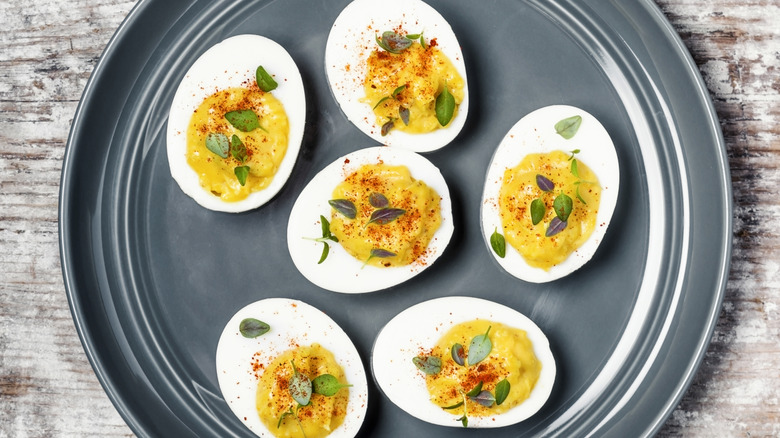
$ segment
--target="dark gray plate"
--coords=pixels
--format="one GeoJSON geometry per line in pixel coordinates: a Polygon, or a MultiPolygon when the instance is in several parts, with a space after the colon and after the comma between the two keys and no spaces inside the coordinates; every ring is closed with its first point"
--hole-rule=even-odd
{"type": "MultiPolygon", "coordinates": [[[[185,1],[141,0],[118,30],[93,73],[74,120],[63,167],[60,206],[60,235],[64,279],[75,323],[94,370],[122,417],[141,436],[251,436],[221,399],[214,367],[216,344],[224,323],[243,305],[271,295],[301,299],[327,312],[352,337],[368,370],[372,342],[379,329],[399,311],[424,300],[447,295],[477,295],[512,307],[532,318],[549,337],[559,369],[552,397],[538,414],[522,424],[496,430],[492,436],[581,436],[589,433],[620,437],[652,434],[673,410],[690,381],[706,349],[720,307],[728,272],[731,226],[731,198],[724,144],[705,87],[679,39],[652,1],[552,0],[429,1],[451,24],[463,45],[473,100],[465,129],[452,145],[428,155],[449,181],[457,230],[443,257],[419,276],[390,290],[362,295],[344,295],[324,291],[308,283],[294,267],[285,246],[287,216],[298,193],[316,172],[342,154],[374,144],[347,121],[328,90],[323,65],[324,46],[330,25],[347,1],[185,1]],[[184,72],[204,50],[222,39],[243,32],[268,36],[286,47],[301,69],[309,103],[303,147],[291,180],[274,200],[257,210],[235,215],[207,211],[183,194],[168,173],[164,136],[169,103],[184,72]],[[527,284],[508,275],[494,262],[480,234],[479,207],[484,175],[494,150],[508,129],[524,114],[548,104],[573,104],[598,117],[614,139],[622,171],[618,205],[604,241],[591,262],[570,276],[546,285],[527,284]]],[[[469,431],[433,426],[414,419],[389,402],[370,381],[370,404],[362,436],[466,436],[469,431]]]]}

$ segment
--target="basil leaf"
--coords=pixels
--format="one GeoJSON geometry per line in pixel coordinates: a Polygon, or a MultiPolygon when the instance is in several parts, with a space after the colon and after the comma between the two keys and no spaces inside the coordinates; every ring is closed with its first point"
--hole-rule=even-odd
{"type": "Polygon", "coordinates": [[[531,216],[533,225],[537,225],[543,218],[545,214],[546,210],[545,204],[542,200],[537,198],[532,201],[530,207],[531,216]]]}
{"type": "Polygon", "coordinates": [[[230,150],[231,155],[240,162],[243,163],[247,160],[248,156],[248,152],[246,147],[237,135],[233,134],[231,139],[231,143],[230,150]]]}
{"type": "Polygon", "coordinates": [[[441,371],[441,361],[438,357],[430,356],[418,356],[412,359],[412,360],[417,369],[428,375],[435,375],[441,371]]]}
{"type": "Polygon", "coordinates": [[[381,40],[376,36],[376,41],[379,46],[390,53],[398,54],[412,45],[412,41],[403,36],[391,31],[385,31],[382,35],[381,40]]]}
{"type": "Polygon", "coordinates": [[[446,126],[451,120],[453,116],[455,107],[455,101],[454,96],[450,93],[445,84],[443,91],[437,97],[435,103],[435,111],[437,119],[441,126],[446,126]]]}
{"type": "Polygon", "coordinates": [[[322,237],[327,238],[331,237],[330,224],[328,220],[322,215],[320,215],[321,229],[322,233],[322,237]]]}
{"type": "Polygon", "coordinates": [[[397,208],[380,208],[382,209],[375,210],[370,217],[369,221],[366,224],[366,226],[372,223],[376,223],[380,225],[384,225],[396,219],[402,215],[406,212],[406,210],[397,208]]]}
{"type": "Polygon", "coordinates": [[[326,259],[329,253],[329,246],[327,242],[322,242],[324,246],[322,251],[321,256],[317,264],[319,264],[323,263],[326,259]]]}
{"type": "Polygon", "coordinates": [[[278,84],[266,71],[262,66],[258,66],[256,70],[256,79],[258,86],[261,90],[265,92],[269,92],[277,88],[278,84]]]}
{"type": "Polygon", "coordinates": [[[239,325],[239,330],[242,336],[246,338],[255,338],[260,336],[266,333],[270,330],[270,326],[266,323],[254,318],[246,318],[241,321],[239,325]]]}
{"type": "Polygon", "coordinates": [[[333,200],[329,200],[328,202],[333,208],[346,217],[350,219],[355,219],[357,211],[355,206],[353,202],[346,199],[335,199],[333,200]]]}
{"type": "Polygon", "coordinates": [[[567,221],[561,221],[556,215],[551,221],[545,233],[546,237],[551,237],[559,233],[565,229],[567,225],[567,221]]]}
{"type": "Polygon", "coordinates": [[[463,366],[465,365],[465,357],[466,357],[464,349],[462,345],[456,342],[451,349],[451,357],[458,365],[463,366]]]}
{"type": "Polygon", "coordinates": [[[577,199],[579,199],[583,204],[587,204],[587,203],[580,194],[579,190],[580,188],[580,184],[581,183],[577,182],[576,192],[575,194],[576,194],[577,199]]]}
{"type": "Polygon", "coordinates": [[[571,161],[571,165],[570,169],[572,174],[577,178],[581,178],[580,177],[578,173],[578,164],[576,159],[572,159],[571,161]]]}
{"type": "Polygon", "coordinates": [[[381,136],[386,136],[389,132],[394,126],[395,121],[392,119],[382,125],[381,130],[381,136]]]}
{"type": "Polygon", "coordinates": [[[290,409],[290,410],[283,413],[282,414],[279,419],[277,425],[277,429],[280,427],[284,419],[289,415],[295,415],[292,410],[292,406],[290,409]]]}
{"type": "Polygon", "coordinates": [[[498,382],[495,388],[495,401],[496,405],[501,405],[506,399],[509,393],[510,389],[510,384],[506,378],[505,378],[499,382],[498,382]]]}
{"type": "Polygon", "coordinates": [[[399,110],[399,115],[403,123],[407,126],[409,125],[410,117],[410,110],[407,108],[402,106],[399,110]]]}
{"type": "Polygon", "coordinates": [[[420,38],[421,34],[407,34],[405,37],[408,39],[413,41],[419,38],[420,38]]]}
{"type": "Polygon", "coordinates": [[[561,221],[565,222],[568,218],[571,213],[573,205],[573,200],[567,195],[562,193],[556,197],[553,203],[553,208],[557,216],[561,221]]]}
{"type": "Polygon", "coordinates": [[[536,181],[537,185],[542,191],[549,192],[553,190],[554,188],[554,183],[550,180],[544,176],[540,174],[536,174],[536,181]]]}
{"type": "Polygon", "coordinates": [[[492,349],[492,342],[488,335],[491,327],[489,326],[485,334],[475,336],[470,343],[468,354],[468,365],[471,366],[476,364],[487,357],[492,349]]]}
{"type": "Polygon", "coordinates": [[[224,116],[232,126],[243,132],[249,132],[260,127],[259,119],[256,113],[250,109],[245,109],[243,110],[237,110],[228,112],[224,116]]]}
{"type": "Polygon", "coordinates": [[[461,421],[462,424],[464,428],[467,428],[468,426],[468,419],[466,415],[465,415],[455,420],[457,421],[461,421]]]}
{"type": "Polygon", "coordinates": [[[341,388],[350,387],[353,385],[340,383],[335,376],[328,374],[324,374],[315,378],[312,383],[313,392],[329,397],[335,395],[341,388]]]}
{"type": "Polygon", "coordinates": [[[379,248],[375,248],[371,250],[369,259],[374,257],[381,258],[388,258],[396,256],[396,254],[390,251],[383,249],[379,248]]]}
{"type": "Polygon", "coordinates": [[[308,377],[298,372],[298,371],[293,362],[291,362],[294,373],[289,382],[289,390],[290,394],[295,401],[304,407],[309,404],[312,393],[312,384],[308,377]]]}
{"type": "Polygon", "coordinates": [[[245,186],[247,178],[249,174],[250,167],[245,165],[243,166],[239,166],[234,169],[234,173],[236,176],[241,186],[245,186]]]}
{"type": "Polygon", "coordinates": [[[478,403],[483,406],[488,407],[492,406],[495,401],[495,397],[489,391],[485,390],[486,391],[481,391],[478,395],[470,397],[470,398],[478,403]]]}
{"type": "Polygon", "coordinates": [[[392,92],[392,97],[394,98],[398,98],[396,97],[408,87],[405,84],[398,87],[392,92]]]}
{"type": "Polygon", "coordinates": [[[372,108],[375,109],[381,104],[386,101],[390,99],[390,96],[385,96],[377,102],[377,104],[372,108]]]}
{"type": "Polygon", "coordinates": [[[506,254],[506,244],[505,239],[503,235],[497,232],[497,228],[496,228],[490,238],[490,243],[493,250],[500,258],[504,258],[506,254]]]}
{"type": "Polygon", "coordinates": [[[423,33],[420,33],[420,37],[419,40],[421,45],[423,49],[427,49],[428,47],[428,46],[424,38],[423,33]]]}
{"type": "Polygon", "coordinates": [[[466,396],[470,397],[474,397],[478,395],[482,391],[483,383],[485,382],[480,381],[474,388],[467,393],[466,392],[466,396]]]}
{"type": "Polygon", "coordinates": [[[389,201],[383,194],[376,192],[372,192],[368,198],[371,205],[375,208],[383,208],[389,206],[389,201]]]}
{"type": "Polygon", "coordinates": [[[565,139],[571,139],[577,132],[581,124],[582,120],[581,116],[577,115],[562,120],[558,122],[554,126],[557,134],[561,135],[565,139]]]}
{"type": "Polygon", "coordinates": [[[457,408],[463,405],[464,403],[465,402],[461,401],[457,403],[456,404],[444,407],[442,407],[442,409],[449,410],[457,408]]]}
{"type": "Polygon", "coordinates": [[[205,144],[207,149],[222,158],[227,158],[230,147],[230,142],[227,136],[223,134],[219,133],[208,133],[205,140],[205,144]]]}

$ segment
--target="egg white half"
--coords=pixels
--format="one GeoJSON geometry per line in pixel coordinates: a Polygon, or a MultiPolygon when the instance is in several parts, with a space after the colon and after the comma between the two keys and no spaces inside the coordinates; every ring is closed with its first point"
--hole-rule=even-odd
{"type": "Polygon", "coordinates": [[[512,127],[498,146],[488,168],[481,206],[481,217],[482,233],[490,253],[507,272],[520,279],[535,283],[549,282],[565,276],[578,269],[591,259],[604,236],[616,206],[619,186],[619,168],[616,150],[608,132],[595,117],[580,108],[564,105],[552,105],[533,111],[521,119],[512,127]],[[598,177],[602,191],[595,229],[587,241],[564,261],[548,270],[530,266],[516,249],[507,243],[505,258],[500,258],[490,247],[490,237],[497,228],[503,235],[499,207],[499,194],[505,170],[517,166],[528,153],[547,153],[557,150],[570,152],[576,149],[580,150],[575,157],[589,167],[598,177]],[[558,121],[579,114],[582,118],[581,126],[575,136],[568,140],[557,134],[554,127],[558,121]]]}
{"type": "Polygon", "coordinates": [[[167,132],[167,155],[171,174],[184,192],[202,206],[215,211],[240,212],[259,207],[274,197],[284,185],[291,173],[299,152],[305,126],[306,105],[303,84],[297,65],[285,49],[277,43],[263,36],[245,34],[231,37],[211,47],[199,57],[186,73],[174,96],[169,114],[167,132]],[[261,64],[279,85],[272,93],[283,105],[289,121],[289,132],[287,152],[271,183],[264,189],[250,194],[247,198],[234,202],[225,202],[200,186],[198,174],[187,162],[186,154],[187,146],[186,142],[187,130],[192,114],[204,99],[218,90],[241,86],[247,80],[254,80],[256,68],[261,64]]]}
{"type": "Polygon", "coordinates": [[[424,375],[411,361],[422,350],[430,350],[449,329],[456,324],[477,319],[485,319],[505,324],[510,327],[525,330],[533,345],[534,352],[542,365],[541,374],[528,399],[506,412],[495,416],[479,417],[469,417],[468,428],[487,428],[508,426],[527,419],[543,406],[551,393],[556,373],[556,365],[546,336],[530,319],[513,309],[491,301],[472,297],[456,296],[430,300],[413,306],[396,315],[379,333],[372,350],[371,367],[375,380],[385,395],[396,405],[411,415],[429,423],[453,427],[462,427],[456,416],[431,402],[424,375]]]}
{"type": "Polygon", "coordinates": [[[442,254],[450,240],[454,230],[451,201],[447,184],[440,172],[430,161],[416,153],[402,149],[379,146],[359,150],[341,157],[320,171],[301,192],[292,209],[288,223],[287,236],[288,249],[296,267],[309,281],[325,289],[345,293],[363,293],[385,289],[410,279],[428,267],[442,254]],[[404,165],[409,169],[412,177],[423,181],[441,196],[440,206],[442,222],[429,244],[427,254],[410,265],[393,267],[379,267],[368,265],[352,256],[337,243],[329,241],[330,251],[324,263],[318,264],[324,243],[304,239],[322,237],[320,214],[330,221],[332,208],[328,203],[336,186],[364,164],[376,164],[381,161],[389,165],[404,165]]]}
{"type": "Polygon", "coordinates": [[[342,11],[332,26],[326,45],[325,56],[326,73],[333,94],[347,118],[369,137],[383,144],[405,148],[417,152],[426,152],[438,149],[450,143],[462,129],[468,114],[469,102],[468,83],[462,50],[450,25],[434,8],[419,0],[398,0],[386,5],[370,0],[355,0],[342,11]],[[425,37],[436,39],[438,48],[449,58],[455,68],[464,80],[464,98],[459,106],[457,114],[448,127],[422,134],[411,134],[392,129],[386,136],[381,136],[381,126],[376,125],[376,118],[370,105],[359,101],[365,97],[363,85],[367,68],[366,60],[372,51],[378,48],[375,39],[376,35],[400,27],[410,33],[424,32],[425,37]]]}
{"type": "Polygon", "coordinates": [[[237,312],[226,325],[220,337],[216,352],[216,368],[219,386],[225,401],[236,416],[255,434],[262,437],[274,437],[261,421],[256,409],[256,395],[258,380],[253,369],[253,363],[266,367],[280,354],[296,345],[306,345],[318,343],[331,352],[344,370],[347,381],[350,385],[347,412],[344,422],[328,436],[334,438],[353,437],[359,430],[365,418],[368,400],[367,380],[362,362],[354,345],[345,332],[329,317],[318,309],[301,301],[281,298],[269,298],[249,304],[237,312]],[[256,338],[248,339],[240,335],[239,326],[244,318],[256,318],[270,325],[270,331],[256,338]]]}

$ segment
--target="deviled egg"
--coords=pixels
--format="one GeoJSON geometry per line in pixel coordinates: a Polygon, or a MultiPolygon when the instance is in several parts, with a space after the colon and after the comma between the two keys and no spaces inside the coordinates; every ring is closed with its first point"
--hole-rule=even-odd
{"type": "Polygon", "coordinates": [[[619,185],[619,168],[616,150],[608,133],[597,119],[582,109],[564,105],[555,105],[539,109],[525,116],[512,127],[498,147],[488,168],[481,208],[482,233],[491,253],[501,266],[512,275],[528,282],[541,283],[558,279],[578,269],[590,260],[603,239],[616,205],[619,185]]]}
{"type": "Polygon", "coordinates": [[[526,419],[538,411],[549,398],[556,375],[556,364],[545,335],[531,320],[513,309],[488,300],[468,297],[445,297],[420,303],[399,313],[378,334],[372,352],[371,367],[376,381],[383,392],[392,402],[411,415],[430,423],[446,426],[483,428],[508,426],[526,419]]]}
{"type": "Polygon", "coordinates": [[[219,386],[225,401],[236,416],[255,434],[262,437],[354,437],[359,430],[366,415],[368,397],[366,376],[363,365],[355,347],[344,331],[330,318],[321,311],[301,301],[281,298],[270,298],[251,303],[237,312],[226,325],[220,337],[216,352],[216,367],[219,386]]]}
{"type": "Polygon", "coordinates": [[[293,169],[303,136],[306,108],[302,79],[294,61],[283,47],[268,38],[256,35],[237,35],[216,44],[201,55],[189,69],[178,87],[170,108],[167,131],[167,155],[171,173],[184,193],[206,208],[218,211],[239,212],[255,208],[267,202],[282,188],[293,169]]]}
{"type": "Polygon", "coordinates": [[[434,8],[419,0],[399,0],[384,8],[372,0],[355,0],[344,9],[334,23],[326,43],[325,60],[327,77],[333,94],[347,118],[362,131],[375,140],[389,146],[398,146],[418,152],[432,151],[448,144],[458,135],[466,120],[469,104],[467,76],[461,48],[449,23],[434,8]]]}
{"type": "Polygon", "coordinates": [[[381,146],[359,150],[341,157],[320,171],[301,192],[291,211],[287,231],[288,248],[294,264],[305,277],[318,286],[335,292],[358,293],[381,290],[408,280],[430,266],[444,251],[454,230],[450,196],[446,182],[437,168],[421,155],[407,150],[381,146]]]}

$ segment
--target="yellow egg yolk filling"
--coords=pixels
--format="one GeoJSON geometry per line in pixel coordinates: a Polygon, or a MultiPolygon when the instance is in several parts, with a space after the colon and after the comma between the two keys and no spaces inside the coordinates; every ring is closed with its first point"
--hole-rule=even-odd
{"type": "Polygon", "coordinates": [[[456,104],[453,120],[457,113],[457,107],[464,99],[464,81],[446,55],[436,47],[434,39],[425,49],[417,41],[397,55],[381,50],[372,51],[367,60],[367,73],[364,83],[365,95],[364,102],[372,106],[378,126],[383,126],[387,123],[393,121],[393,129],[411,133],[427,133],[442,127],[436,117],[435,106],[436,97],[446,88],[453,96],[456,104]],[[403,107],[409,110],[409,124],[405,124],[401,118],[399,110],[403,107]],[[399,92],[393,94],[400,87],[406,87],[399,92]]]}
{"type": "MultiPolygon", "coordinates": [[[[456,325],[443,335],[432,350],[431,356],[439,357],[442,363],[440,372],[426,376],[426,383],[432,402],[442,408],[452,406],[463,401],[463,396],[482,382],[482,390],[495,395],[496,385],[505,378],[511,387],[506,398],[500,405],[494,404],[489,407],[473,401],[467,401],[466,409],[469,417],[481,417],[501,414],[525,401],[530,395],[540,376],[542,365],[535,355],[532,344],[525,331],[487,320],[473,320],[456,325]],[[489,331],[492,348],[487,358],[473,365],[469,365],[467,359],[465,365],[460,365],[452,358],[451,349],[457,343],[467,349],[472,339],[489,331]]],[[[446,410],[455,415],[464,415],[464,407],[446,410]]]]}
{"type": "Polygon", "coordinates": [[[442,221],[439,194],[423,182],[412,177],[408,168],[404,166],[391,166],[382,163],[364,165],[350,175],[333,190],[333,199],[347,199],[355,205],[357,211],[355,219],[350,219],[333,209],[330,230],[345,250],[357,259],[378,267],[401,266],[424,261],[429,243],[442,221]],[[370,223],[372,215],[382,208],[403,209],[403,213],[387,223],[377,222],[370,223]],[[387,206],[378,208],[369,201],[373,193],[379,193],[387,199],[387,206]],[[377,255],[376,250],[390,252],[377,255]]]}
{"type": "Polygon", "coordinates": [[[581,160],[577,159],[577,178],[571,168],[571,156],[561,151],[554,151],[547,154],[529,154],[515,167],[505,171],[499,194],[499,210],[506,241],[517,250],[529,265],[547,270],[563,261],[586,241],[595,229],[601,193],[597,177],[581,160]],[[547,237],[547,230],[556,213],[553,207],[554,199],[562,193],[568,195],[573,201],[571,212],[568,218],[566,227],[560,233],[547,237]],[[541,199],[545,207],[545,212],[541,221],[534,225],[532,220],[531,205],[535,199],[541,199]],[[537,175],[542,175],[555,185],[552,191],[543,191],[537,184],[537,175]]]}
{"type": "Polygon", "coordinates": [[[315,343],[309,346],[301,346],[282,353],[269,364],[261,376],[256,397],[256,407],[261,420],[275,437],[296,438],[324,438],[345,421],[350,388],[342,388],[334,395],[329,397],[316,393],[312,394],[309,405],[300,408],[290,393],[289,382],[294,373],[292,363],[294,363],[298,372],[313,380],[318,376],[326,374],[334,375],[340,383],[346,383],[345,371],[336,361],[333,354],[319,344],[315,343]],[[284,415],[292,409],[293,415],[284,415]]]}
{"type": "Polygon", "coordinates": [[[218,91],[207,97],[193,113],[187,131],[187,163],[198,173],[200,186],[228,203],[243,200],[252,193],[266,188],[271,182],[287,151],[289,132],[289,123],[283,104],[269,92],[264,92],[255,85],[247,87],[236,87],[218,91]],[[246,147],[246,159],[242,161],[229,154],[225,159],[206,148],[206,139],[209,133],[224,134],[229,140],[235,134],[246,147]],[[252,110],[259,118],[260,127],[248,132],[241,132],[225,119],[225,113],[239,110],[252,110]],[[248,166],[249,170],[244,186],[236,176],[235,169],[240,166],[248,166]]]}

